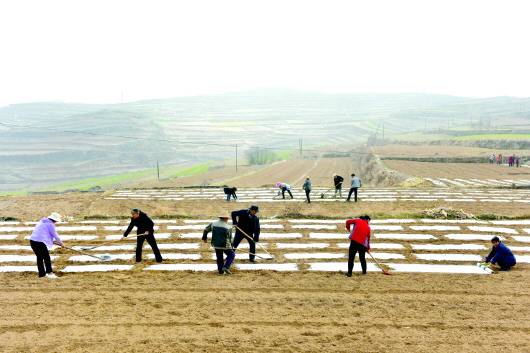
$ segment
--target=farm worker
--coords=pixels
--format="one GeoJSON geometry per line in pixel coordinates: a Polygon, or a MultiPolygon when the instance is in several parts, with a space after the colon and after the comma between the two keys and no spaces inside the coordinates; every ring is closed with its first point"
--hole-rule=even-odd
{"type": "Polygon", "coordinates": [[[224,192],[227,196],[227,201],[230,201],[230,199],[232,196],[234,200],[237,200],[237,196],[236,194],[237,188],[235,187],[229,188],[231,187],[224,187],[224,192]]]}
{"type": "Polygon", "coordinates": [[[231,273],[230,269],[235,257],[235,253],[232,244],[232,231],[230,226],[228,223],[229,215],[219,216],[219,220],[208,224],[204,230],[202,239],[206,244],[207,240],[207,234],[212,231],[211,245],[215,250],[218,273],[230,275],[231,273]],[[223,254],[226,254],[226,260],[223,259],[223,254]]]}
{"type": "Polygon", "coordinates": [[[61,222],[61,215],[55,211],[50,215],[40,220],[35,227],[30,237],[30,245],[37,258],[37,265],[39,277],[46,277],[52,279],[59,278],[53,273],[49,251],[53,246],[53,244],[64,246],[56,231],[55,223],[61,222]]]}
{"type": "Polygon", "coordinates": [[[367,267],[365,257],[365,253],[370,251],[370,236],[371,230],[369,224],[370,218],[367,214],[357,219],[351,219],[346,221],[346,228],[350,233],[349,237],[350,241],[348,260],[348,269],[347,276],[352,277],[353,266],[356,253],[359,252],[359,256],[363,274],[366,274],[367,267]]]}
{"type": "Polygon", "coordinates": [[[492,153],[489,157],[489,163],[492,164],[494,163],[495,159],[495,154],[492,153]]]}
{"type": "Polygon", "coordinates": [[[292,187],[288,184],[280,182],[277,182],[276,185],[281,191],[283,199],[285,199],[285,192],[287,191],[291,197],[292,200],[293,198],[293,196],[290,190],[291,188],[292,187]]]}
{"type": "Polygon", "coordinates": [[[346,201],[349,202],[351,197],[352,193],[354,193],[354,198],[355,202],[357,202],[358,188],[362,187],[361,186],[361,182],[360,178],[355,175],[356,174],[351,174],[351,186],[349,192],[348,197],[346,201]]]}
{"type": "Polygon", "coordinates": [[[258,206],[253,205],[248,209],[243,209],[238,211],[234,211],[231,213],[232,223],[236,230],[235,236],[233,242],[233,248],[236,249],[244,237],[249,243],[249,258],[250,262],[255,262],[255,252],[256,248],[255,244],[259,242],[260,228],[259,218],[258,218],[257,214],[259,210],[258,206]]]}
{"type": "Polygon", "coordinates": [[[342,198],[342,186],[344,179],[343,177],[336,174],[333,174],[333,179],[335,190],[335,194],[334,196],[336,199],[337,193],[339,193],[339,197],[342,198]]]}
{"type": "Polygon", "coordinates": [[[311,178],[307,177],[303,185],[303,189],[305,190],[306,198],[308,203],[311,203],[310,198],[310,193],[312,188],[312,184],[310,179],[311,178]]]}
{"type": "Polygon", "coordinates": [[[497,159],[497,164],[500,165],[502,164],[503,160],[502,154],[498,154],[497,159]]]}
{"type": "Polygon", "coordinates": [[[490,239],[493,246],[491,251],[488,256],[483,259],[487,263],[491,263],[492,265],[496,265],[503,271],[507,271],[516,264],[516,260],[513,254],[509,248],[503,244],[497,236],[490,239]]]}
{"type": "Polygon", "coordinates": [[[131,220],[129,225],[124,234],[122,239],[126,238],[133,228],[136,226],[138,235],[137,239],[136,254],[136,262],[141,262],[142,258],[142,249],[145,239],[151,247],[155,256],[156,262],[162,262],[163,260],[158,247],[156,240],[154,236],[154,222],[149,218],[147,214],[136,208],[131,210],[131,220]],[[148,235],[142,235],[146,233],[148,235]]]}

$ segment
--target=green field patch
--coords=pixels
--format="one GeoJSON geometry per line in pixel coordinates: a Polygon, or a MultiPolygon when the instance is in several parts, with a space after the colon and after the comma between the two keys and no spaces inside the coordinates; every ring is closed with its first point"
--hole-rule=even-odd
{"type": "MultiPolygon", "coordinates": [[[[119,185],[127,182],[158,178],[156,168],[150,168],[141,170],[117,174],[108,176],[83,179],[75,181],[66,182],[43,188],[43,190],[50,191],[62,191],[72,189],[83,190],[88,190],[96,186],[103,188],[119,185]]],[[[160,175],[161,179],[190,176],[204,173],[208,171],[209,167],[209,163],[203,163],[184,168],[180,165],[172,165],[160,166],[160,175]]]]}
{"type": "Polygon", "coordinates": [[[463,141],[467,141],[490,140],[530,140],[530,134],[476,134],[474,135],[470,135],[455,137],[455,140],[463,141]]]}

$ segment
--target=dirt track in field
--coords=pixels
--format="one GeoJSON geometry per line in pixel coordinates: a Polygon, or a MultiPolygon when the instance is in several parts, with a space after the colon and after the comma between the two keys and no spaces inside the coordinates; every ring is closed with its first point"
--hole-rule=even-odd
{"type": "Polygon", "coordinates": [[[483,163],[444,163],[422,162],[408,161],[384,160],[383,163],[390,169],[412,176],[420,177],[443,178],[486,179],[511,179],[515,180],[524,179],[530,179],[530,168],[522,167],[517,168],[515,167],[500,166],[483,163]]]}
{"type": "Polygon", "coordinates": [[[69,274],[55,281],[37,279],[31,274],[0,274],[2,315],[0,322],[0,352],[208,352],[438,352],[522,352],[530,350],[529,272],[516,271],[489,276],[401,274],[386,276],[376,273],[348,278],[338,274],[292,273],[236,273],[230,277],[195,273],[143,273],[69,274]]]}

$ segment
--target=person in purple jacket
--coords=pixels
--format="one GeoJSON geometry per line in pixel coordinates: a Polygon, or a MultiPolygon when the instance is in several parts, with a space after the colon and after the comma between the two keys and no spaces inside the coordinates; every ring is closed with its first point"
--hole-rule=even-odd
{"type": "Polygon", "coordinates": [[[58,277],[53,273],[49,251],[54,244],[61,246],[64,246],[56,231],[55,223],[61,221],[61,214],[54,212],[50,216],[42,218],[35,227],[30,238],[30,245],[37,258],[37,264],[39,275],[39,277],[45,277],[53,279],[58,277]]]}
{"type": "Polygon", "coordinates": [[[516,263],[515,257],[509,248],[500,241],[499,237],[495,236],[490,240],[493,246],[491,251],[489,255],[484,258],[485,263],[490,263],[499,267],[501,271],[507,271],[511,269],[516,263]]]}

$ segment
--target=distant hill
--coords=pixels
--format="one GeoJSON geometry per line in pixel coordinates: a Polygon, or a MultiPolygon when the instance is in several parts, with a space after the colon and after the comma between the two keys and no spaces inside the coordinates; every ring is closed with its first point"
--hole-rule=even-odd
{"type": "Polygon", "coordinates": [[[35,188],[68,180],[116,174],[125,171],[153,167],[156,163],[189,165],[198,162],[233,158],[235,143],[240,151],[257,146],[281,150],[298,148],[298,139],[303,138],[305,148],[313,146],[331,146],[360,143],[376,133],[382,134],[383,126],[386,136],[414,131],[433,130],[450,126],[463,129],[478,125],[485,127],[511,126],[515,129],[530,127],[530,100],[508,97],[482,99],[426,94],[328,94],[287,90],[258,90],[225,94],[142,101],[120,104],[97,105],[62,103],[37,103],[19,104],[0,108],[0,123],[12,124],[0,127],[1,151],[0,190],[35,188]],[[14,125],[30,127],[21,128],[14,125]]]}

